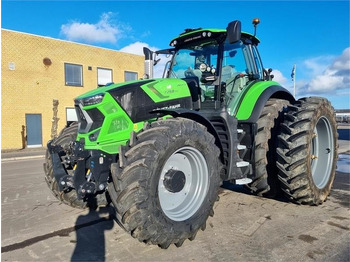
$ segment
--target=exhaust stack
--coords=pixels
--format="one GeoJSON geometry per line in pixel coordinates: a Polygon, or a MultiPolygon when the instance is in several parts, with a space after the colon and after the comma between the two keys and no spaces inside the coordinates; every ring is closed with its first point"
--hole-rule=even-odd
{"type": "Polygon", "coordinates": [[[145,47],[144,46],[143,51],[145,56],[145,60],[144,73],[143,79],[152,79],[153,77],[153,68],[154,64],[153,57],[153,53],[149,48],[145,47]]]}

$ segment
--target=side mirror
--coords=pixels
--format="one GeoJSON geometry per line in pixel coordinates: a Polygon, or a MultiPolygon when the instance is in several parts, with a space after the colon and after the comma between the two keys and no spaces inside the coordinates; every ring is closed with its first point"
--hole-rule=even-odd
{"type": "Polygon", "coordinates": [[[241,39],[241,22],[237,20],[236,20],[229,23],[226,29],[227,31],[227,38],[229,43],[231,44],[237,42],[241,39]]]}

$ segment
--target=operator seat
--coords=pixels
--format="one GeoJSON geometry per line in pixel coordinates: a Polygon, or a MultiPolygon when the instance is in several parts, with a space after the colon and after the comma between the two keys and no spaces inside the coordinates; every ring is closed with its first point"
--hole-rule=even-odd
{"type": "Polygon", "coordinates": [[[222,68],[221,79],[221,81],[227,83],[227,80],[231,78],[232,78],[232,77],[235,72],[234,66],[232,65],[227,65],[222,68]]]}
{"type": "Polygon", "coordinates": [[[189,68],[184,72],[185,77],[188,78],[194,77],[198,77],[198,79],[201,79],[202,75],[202,72],[198,69],[192,69],[191,67],[187,67],[189,68]]]}

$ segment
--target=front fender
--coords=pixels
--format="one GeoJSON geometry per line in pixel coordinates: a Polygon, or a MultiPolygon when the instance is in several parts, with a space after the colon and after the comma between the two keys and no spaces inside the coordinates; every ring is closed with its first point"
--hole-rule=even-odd
{"type": "Polygon", "coordinates": [[[190,119],[203,125],[207,128],[208,132],[212,134],[214,136],[215,140],[215,144],[221,149],[222,149],[222,145],[221,144],[220,139],[214,127],[208,118],[207,118],[198,112],[199,111],[189,110],[180,108],[178,109],[167,109],[155,110],[151,112],[154,113],[159,117],[159,116],[163,116],[170,115],[174,117],[181,117],[185,118],[190,119]]]}

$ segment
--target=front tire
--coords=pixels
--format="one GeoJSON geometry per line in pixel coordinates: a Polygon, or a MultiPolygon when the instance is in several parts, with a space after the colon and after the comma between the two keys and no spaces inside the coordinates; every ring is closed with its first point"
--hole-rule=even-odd
{"type": "Polygon", "coordinates": [[[330,103],[327,99],[315,97],[311,97],[298,100],[294,105],[289,107],[289,111],[285,117],[285,121],[281,126],[281,130],[277,152],[278,156],[279,179],[281,183],[282,189],[288,198],[300,204],[317,205],[322,204],[326,199],[330,192],[335,177],[338,145],[337,136],[337,127],[334,110],[330,103]]]}
{"type": "MultiPolygon", "coordinates": [[[[63,192],[59,190],[58,182],[55,178],[53,171],[53,167],[51,155],[47,149],[46,156],[44,166],[45,176],[45,180],[49,188],[54,196],[59,200],[65,204],[75,208],[79,208],[82,209],[86,207],[87,203],[77,198],[77,194],[75,190],[71,190],[67,192],[63,192]]],[[[65,152],[63,153],[66,157],[73,153],[70,150],[70,143],[75,142],[78,130],[78,123],[74,123],[69,126],[64,128],[57,137],[53,139],[53,144],[59,145],[63,148],[65,152]]],[[[73,166],[67,164],[66,169],[69,174],[73,176],[73,166]]]]}
{"type": "Polygon", "coordinates": [[[220,174],[221,163],[219,159],[219,150],[215,145],[214,137],[208,133],[205,127],[191,120],[178,118],[153,122],[142,131],[132,137],[130,144],[121,149],[119,163],[113,164],[111,169],[113,182],[108,189],[113,203],[116,207],[117,217],[122,226],[134,237],[142,242],[158,245],[163,248],[167,248],[172,243],[179,247],[187,239],[193,240],[200,228],[204,230],[208,216],[213,214],[213,206],[218,197],[218,190],[221,183],[220,174]]]}

